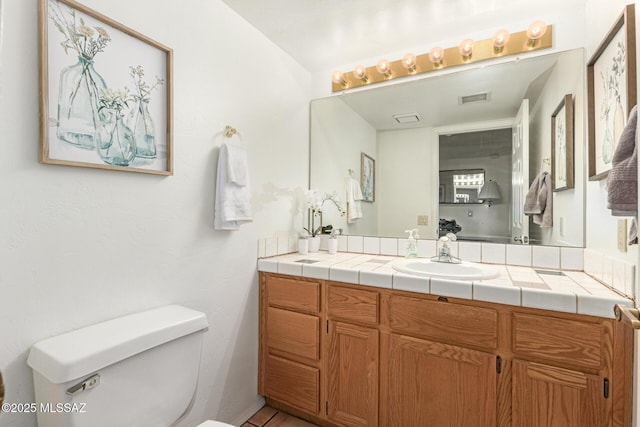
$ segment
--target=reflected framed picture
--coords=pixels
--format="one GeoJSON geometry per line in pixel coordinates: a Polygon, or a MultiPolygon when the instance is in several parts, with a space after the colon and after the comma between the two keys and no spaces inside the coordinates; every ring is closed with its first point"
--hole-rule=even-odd
{"type": "Polygon", "coordinates": [[[635,9],[631,3],[624,10],[597,49],[587,65],[588,113],[589,181],[605,179],[612,166],[612,159],[629,114],[637,100],[636,83],[635,9]]]}
{"type": "Polygon", "coordinates": [[[363,152],[361,152],[361,188],[363,196],[363,201],[368,202],[375,202],[375,160],[363,152]]]}
{"type": "Polygon", "coordinates": [[[173,175],[172,146],[172,49],[165,46],[73,0],[39,0],[39,30],[40,140],[39,159],[41,163],[166,175],[173,175]]]}
{"type": "Polygon", "coordinates": [[[574,188],[574,103],[572,94],[567,94],[563,98],[551,117],[551,133],[552,173],[553,191],[560,191],[574,188]]]}

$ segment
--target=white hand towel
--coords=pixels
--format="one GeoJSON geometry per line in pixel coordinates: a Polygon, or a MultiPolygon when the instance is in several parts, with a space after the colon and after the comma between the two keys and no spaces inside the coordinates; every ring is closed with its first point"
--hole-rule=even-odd
{"type": "MultiPolygon", "coordinates": [[[[214,229],[219,230],[238,230],[242,223],[252,222],[249,178],[248,171],[244,171],[244,185],[239,185],[232,181],[229,171],[229,145],[225,141],[220,148],[217,173],[214,215],[214,229]]],[[[246,150],[244,150],[244,159],[238,162],[247,165],[246,156],[246,150]]],[[[240,156],[243,154],[237,151],[234,155],[240,156]]]]}
{"type": "Polygon", "coordinates": [[[244,147],[231,143],[226,144],[227,152],[227,170],[229,181],[240,186],[245,186],[247,183],[248,170],[247,157],[247,151],[244,147]]]}
{"type": "Polygon", "coordinates": [[[363,195],[359,183],[354,179],[348,176],[345,181],[346,198],[347,208],[347,217],[348,223],[353,223],[357,219],[363,218],[363,215],[361,205],[361,200],[363,200],[363,195]]]}

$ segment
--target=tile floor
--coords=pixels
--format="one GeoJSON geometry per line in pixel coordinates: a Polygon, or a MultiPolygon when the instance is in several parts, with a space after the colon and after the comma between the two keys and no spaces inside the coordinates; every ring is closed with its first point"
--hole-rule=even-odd
{"type": "Polygon", "coordinates": [[[246,422],[241,427],[317,427],[316,425],[292,416],[268,406],[265,406],[255,414],[246,422]]]}

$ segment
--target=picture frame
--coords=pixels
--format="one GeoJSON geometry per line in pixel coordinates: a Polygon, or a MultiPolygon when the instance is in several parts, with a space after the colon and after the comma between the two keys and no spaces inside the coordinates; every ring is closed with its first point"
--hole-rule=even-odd
{"type": "Polygon", "coordinates": [[[563,98],[551,116],[551,154],[553,191],[561,191],[574,188],[574,103],[572,94],[567,94],[563,98]]]}
{"type": "Polygon", "coordinates": [[[375,202],[375,160],[363,152],[361,152],[361,179],[360,183],[363,196],[363,201],[368,202],[375,202]]]}
{"type": "Polygon", "coordinates": [[[588,169],[590,182],[606,178],[611,167],[614,152],[630,111],[637,102],[636,63],[635,6],[631,4],[626,6],[621,14],[587,63],[588,143],[589,164],[588,169]]]}
{"type": "Polygon", "coordinates": [[[173,176],[172,72],[173,50],[110,18],[72,0],[38,0],[39,38],[40,135],[39,148],[39,161],[44,164],[72,166],[173,176]]]}

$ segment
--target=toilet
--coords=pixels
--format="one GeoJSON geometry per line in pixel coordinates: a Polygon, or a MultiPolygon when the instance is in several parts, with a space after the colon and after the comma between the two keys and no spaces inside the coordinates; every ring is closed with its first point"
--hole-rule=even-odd
{"type": "MultiPolygon", "coordinates": [[[[142,427],[170,427],[187,414],[195,396],[203,337],[209,325],[205,314],[182,306],[170,305],[107,321],[43,340],[32,346],[27,361],[33,371],[38,423],[38,427],[111,427],[115,426],[142,427]]],[[[206,421],[197,427],[221,427],[230,425],[215,421],[206,421]]]]}

